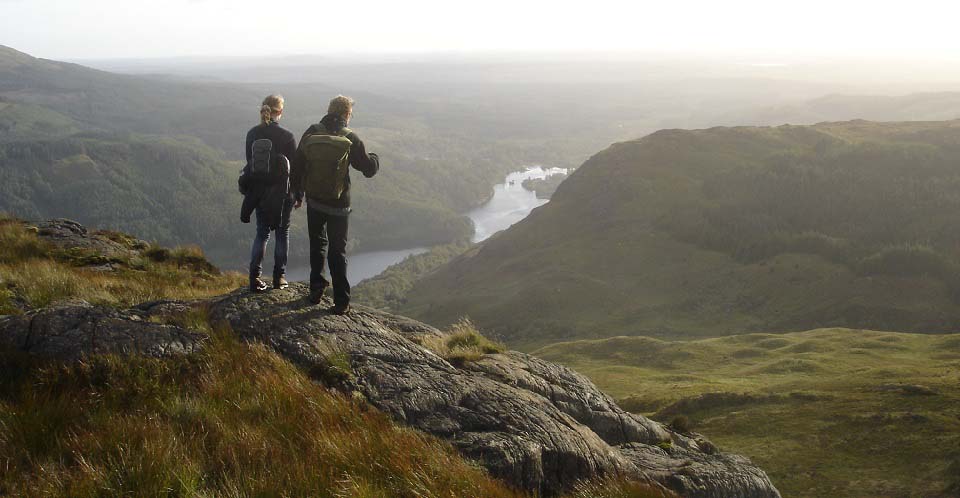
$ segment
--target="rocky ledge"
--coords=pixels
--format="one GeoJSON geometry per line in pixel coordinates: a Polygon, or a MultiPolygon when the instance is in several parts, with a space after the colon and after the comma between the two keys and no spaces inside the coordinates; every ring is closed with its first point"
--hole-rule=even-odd
{"type": "MultiPolygon", "coordinates": [[[[577,480],[619,475],[657,483],[683,496],[711,498],[780,497],[765,473],[743,457],[722,452],[699,435],[678,433],[652,420],[624,411],[584,377],[569,369],[516,351],[485,355],[478,360],[455,366],[421,344],[426,336],[443,335],[438,330],[416,321],[359,306],[347,317],[327,313],[329,302],[313,307],[306,302],[307,288],[297,283],[285,290],[256,295],[241,290],[205,303],[213,320],[228,323],[243,340],[262,342],[330,386],[366,400],[402,423],[447,440],[466,456],[483,464],[492,474],[516,486],[548,496],[568,490],[577,480]]],[[[202,334],[151,320],[152,315],[175,313],[186,305],[168,301],[120,311],[78,303],[0,319],[0,344],[35,353],[67,358],[106,352],[158,356],[191,353],[206,344],[202,334]]]]}

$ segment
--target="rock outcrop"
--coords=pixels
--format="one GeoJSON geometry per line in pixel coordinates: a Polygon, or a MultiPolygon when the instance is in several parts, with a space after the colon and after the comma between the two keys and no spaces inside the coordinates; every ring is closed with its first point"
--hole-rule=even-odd
{"type": "MultiPolygon", "coordinates": [[[[686,497],[780,497],[764,472],[742,457],[724,453],[699,436],[676,433],[658,423],[623,410],[584,377],[567,368],[516,351],[485,355],[479,360],[456,366],[420,344],[425,337],[443,333],[422,323],[362,307],[347,316],[331,315],[324,306],[308,305],[305,285],[295,284],[288,289],[255,295],[241,290],[205,303],[214,322],[226,322],[243,340],[262,342],[322,381],[349,394],[360,396],[399,422],[447,440],[469,458],[479,461],[494,475],[514,485],[549,496],[568,490],[577,480],[597,477],[622,476],[657,483],[686,497]]],[[[0,343],[35,353],[70,358],[103,352],[160,356],[191,353],[204,345],[203,334],[156,321],[150,317],[175,314],[186,304],[165,302],[119,311],[83,304],[67,305],[0,320],[0,343]]]]}
{"type": "Polygon", "coordinates": [[[68,303],[26,314],[0,318],[0,346],[34,354],[72,360],[96,354],[137,355],[152,357],[165,357],[192,353],[199,350],[207,338],[204,334],[172,325],[151,321],[151,317],[165,317],[186,311],[187,305],[175,302],[155,303],[122,311],[102,306],[93,306],[84,302],[68,303]]]}
{"type": "Polygon", "coordinates": [[[121,257],[126,257],[136,254],[133,249],[146,249],[150,244],[140,240],[129,238],[130,246],[122,244],[100,233],[89,232],[87,228],[78,222],[67,219],[52,219],[37,224],[37,236],[63,249],[77,249],[86,250],[106,258],[121,257]]]}

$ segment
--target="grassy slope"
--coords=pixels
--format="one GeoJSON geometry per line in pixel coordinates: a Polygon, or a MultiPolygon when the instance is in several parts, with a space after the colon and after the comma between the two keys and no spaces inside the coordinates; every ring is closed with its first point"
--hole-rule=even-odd
{"type": "Polygon", "coordinates": [[[704,434],[725,450],[747,455],[766,471],[786,497],[834,497],[955,496],[943,490],[952,485],[955,493],[960,489],[960,336],[895,333],[845,329],[820,329],[786,334],[752,334],[686,342],[672,342],[644,337],[625,337],[554,344],[534,352],[541,357],[566,364],[589,376],[599,387],[622,401],[624,407],[650,415],[681,399],[714,392],[744,394],[663,412],[658,416],[667,423],[680,413],[689,418],[693,430],[704,434]],[[905,391],[903,385],[920,385],[937,393],[930,395],[905,391]]]}
{"type": "Polygon", "coordinates": [[[163,299],[192,299],[214,296],[233,290],[245,283],[245,278],[238,274],[221,272],[211,265],[198,248],[188,246],[171,250],[154,246],[140,247],[141,242],[117,232],[98,232],[106,237],[124,244],[131,250],[130,255],[107,257],[89,250],[58,248],[37,236],[36,229],[21,221],[0,215],[0,314],[12,314],[43,307],[62,300],[83,299],[95,304],[118,306],[130,306],[144,302],[163,299]],[[113,266],[113,271],[104,271],[99,268],[105,265],[113,266]]]}
{"type": "MultiPolygon", "coordinates": [[[[0,479],[0,493],[21,496],[195,496],[228,497],[251,496],[380,497],[394,496],[495,498],[528,496],[497,482],[442,441],[393,424],[388,417],[362,403],[327,390],[264,346],[239,343],[228,330],[211,331],[202,318],[192,323],[211,333],[214,339],[204,353],[180,360],[123,359],[106,355],[68,366],[41,362],[9,352],[0,352],[0,364],[8,374],[0,382],[0,464],[5,470],[0,479]]],[[[650,498],[663,496],[640,484],[624,482],[584,483],[571,498],[650,498]]]]}
{"type": "Polygon", "coordinates": [[[1,357],[6,371],[0,405],[0,459],[7,470],[0,491],[17,495],[116,496],[125,494],[191,496],[252,496],[256,495],[315,496],[518,496],[457,456],[453,449],[438,441],[392,424],[387,417],[322,388],[293,366],[262,346],[240,344],[228,331],[221,331],[205,353],[182,360],[144,360],[101,357],[73,365],[42,364],[7,353],[1,357]]]}
{"type": "MultiPolygon", "coordinates": [[[[369,406],[329,390],[262,345],[242,344],[227,329],[211,327],[202,306],[186,314],[162,319],[211,335],[209,346],[200,355],[168,360],[98,356],[68,364],[31,357],[14,351],[0,350],[0,492],[4,496],[295,496],[362,497],[407,496],[520,497],[527,496],[503,486],[442,441],[399,426],[369,406]]],[[[84,299],[97,304],[128,306],[151,300],[205,298],[232,290],[243,281],[238,274],[222,274],[209,265],[198,250],[148,247],[118,232],[101,233],[138,251],[136,256],[108,258],[88,251],[58,249],[37,238],[35,231],[20,221],[2,217],[0,221],[0,314],[16,313],[66,299],[84,299]],[[96,271],[93,267],[109,263],[117,269],[111,272],[96,271]]],[[[570,498],[638,498],[662,496],[641,484],[626,482],[584,483],[570,498]]],[[[470,355],[472,344],[461,345],[451,354],[470,355]]]]}
{"type": "Polygon", "coordinates": [[[692,131],[666,130],[635,141],[614,145],[590,159],[560,186],[552,201],[515,226],[456,259],[413,286],[402,312],[442,326],[466,315],[515,346],[528,348],[561,340],[629,334],[668,337],[716,336],[746,331],[797,330],[828,326],[928,331],[952,331],[960,320],[960,307],[953,298],[957,287],[956,231],[960,208],[954,195],[960,178],[955,159],[960,156],[960,126],[955,122],[919,123],[881,123],[851,122],[806,127],[722,128],[692,131]]]}

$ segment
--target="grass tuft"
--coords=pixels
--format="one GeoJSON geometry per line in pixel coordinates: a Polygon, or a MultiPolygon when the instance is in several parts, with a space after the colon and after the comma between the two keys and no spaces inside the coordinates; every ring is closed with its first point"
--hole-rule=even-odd
{"type": "Polygon", "coordinates": [[[648,484],[639,482],[619,479],[608,479],[585,482],[576,486],[574,491],[568,497],[573,498],[669,498],[677,496],[667,491],[662,490],[648,484]]]}
{"type": "Polygon", "coordinates": [[[506,351],[506,347],[502,344],[493,341],[482,335],[468,318],[463,318],[449,327],[445,335],[437,337],[425,337],[422,344],[454,365],[461,365],[479,360],[486,354],[494,354],[506,351]]]}

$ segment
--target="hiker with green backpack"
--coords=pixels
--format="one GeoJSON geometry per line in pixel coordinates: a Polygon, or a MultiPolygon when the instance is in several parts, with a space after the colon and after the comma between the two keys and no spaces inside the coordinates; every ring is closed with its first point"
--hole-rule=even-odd
{"type": "Polygon", "coordinates": [[[350,286],[346,274],[347,268],[346,249],[350,209],[350,184],[349,167],[355,168],[369,179],[379,171],[379,159],[376,154],[367,152],[361,139],[347,127],[352,116],[354,100],[341,94],[330,101],[327,114],[319,123],[311,126],[303,135],[293,161],[291,173],[291,186],[296,198],[295,207],[299,208],[306,197],[311,270],[309,302],[319,304],[330,282],[323,276],[324,263],[328,262],[333,289],[334,306],[329,310],[336,314],[346,314],[350,308],[350,286]]]}

